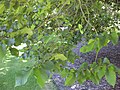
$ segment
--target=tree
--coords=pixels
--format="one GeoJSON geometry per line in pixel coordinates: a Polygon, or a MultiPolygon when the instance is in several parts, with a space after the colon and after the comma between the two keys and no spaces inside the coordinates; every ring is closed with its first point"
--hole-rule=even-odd
{"type": "Polygon", "coordinates": [[[11,54],[15,56],[20,58],[21,61],[26,59],[29,65],[31,66],[27,67],[27,71],[22,71],[16,78],[16,86],[22,85],[26,83],[29,76],[32,71],[40,86],[43,87],[45,83],[50,77],[52,73],[57,72],[66,78],[65,85],[69,85],[73,83],[77,80],[81,83],[89,79],[95,83],[99,84],[100,79],[104,76],[110,85],[114,86],[116,81],[116,72],[120,72],[120,71],[117,67],[110,63],[106,57],[103,61],[101,58],[98,62],[97,55],[95,61],[90,65],[83,63],[78,70],[72,69],[70,70],[66,68],[66,62],[73,62],[77,56],[71,51],[76,43],[81,40],[82,37],[88,41],[88,44],[84,46],[79,50],[84,53],[94,50],[98,53],[101,48],[107,45],[111,40],[113,44],[117,44],[119,36],[119,28],[118,24],[120,16],[120,13],[118,3],[114,2],[114,0],[108,0],[107,2],[103,0],[26,0],[5,0],[0,2],[0,57],[1,59],[5,57],[6,53],[10,51],[11,54]],[[21,50],[17,50],[19,49],[15,48],[23,43],[27,45],[21,50]],[[19,52],[24,52],[21,56],[19,52]]]}

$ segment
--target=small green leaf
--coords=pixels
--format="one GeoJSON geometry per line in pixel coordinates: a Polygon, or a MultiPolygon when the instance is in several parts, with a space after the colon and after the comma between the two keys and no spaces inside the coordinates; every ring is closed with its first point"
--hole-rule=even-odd
{"type": "Polygon", "coordinates": [[[38,0],[39,3],[43,3],[45,1],[43,0],[38,0]]]}
{"type": "Polygon", "coordinates": [[[102,47],[102,45],[100,43],[100,39],[98,38],[95,39],[94,48],[96,51],[98,53],[102,47]]]}
{"type": "Polygon", "coordinates": [[[76,78],[74,74],[69,74],[71,75],[68,75],[66,79],[65,84],[67,86],[74,84],[74,83],[76,80],[76,78]]]}
{"type": "Polygon", "coordinates": [[[115,68],[117,73],[120,75],[120,68],[116,67],[115,68]]]}
{"type": "Polygon", "coordinates": [[[81,34],[83,34],[84,33],[82,29],[82,25],[80,24],[78,24],[78,29],[79,29],[81,34]]]}
{"type": "Polygon", "coordinates": [[[81,84],[83,84],[86,80],[87,77],[82,74],[82,71],[80,71],[77,78],[78,78],[78,82],[81,84]]]}
{"type": "Polygon", "coordinates": [[[54,68],[54,65],[52,61],[47,61],[47,63],[46,61],[44,65],[45,69],[50,70],[54,68]]]}
{"type": "Polygon", "coordinates": [[[99,43],[102,47],[107,45],[109,41],[108,34],[106,32],[105,35],[100,37],[99,39],[99,43]]]}
{"type": "Polygon", "coordinates": [[[46,73],[43,69],[34,68],[33,71],[34,69],[34,75],[37,80],[38,83],[41,88],[44,87],[45,83],[48,79],[48,77],[46,73]]]}
{"type": "Polygon", "coordinates": [[[91,75],[91,73],[89,69],[86,69],[84,72],[86,76],[86,79],[89,79],[91,75]]]}
{"type": "Polygon", "coordinates": [[[2,14],[5,8],[4,4],[0,4],[0,14],[2,14]]]}
{"type": "Polygon", "coordinates": [[[97,84],[99,84],[99,80],[100,82],[98,75],[94,72],[95,73],[91,72],[90,80],[94,83],[97,84]]]}
{"type": "Polygon", "coordinates": [[[15,56],[19,56],[19,51],[15,48],[11,48],[9,49],[11,53],[11,54],[15,56]]]}
{"type": "Polygon", "coordinates": [[[118,43],[118,38],[119,38],[117,33],[116,32],[116,31],[112,32],[111,31],[110,38],[111,40],[114,45],[118,43]]]}
{"type": "Polygon", "coordinates": [[[61,75],[63,78],[67,76],[68,74],[68,72],[65,68],[61,73],[61,75]]]}
{"type": "Polygon", "coordinates": [[[15,83],[15,87],[23,85],[26,83],[33,69],[32,69],[28,71],[23,71],[23,70],[18,72],[16,75],[15,80],[16,80],[15,83]]]}
{"type": "Polygon", "coordinates": [[[110,64],[110,62],[108,58],[104,58],[104,59],[103,63],[106,64],[110,64]]]}
{"type": "Polygon", "coordinates": [[[105,76],[108,83],[114,87],[116,83],[116,74],[114,70],[110,68],[108,68],[108,70],[106,72],[105,76]]]}
{"type": "Polygon", "coordinates": [[[24,35],[24,34],[28,34],[28,38],[29,37],[33,35],[33,32],[31,28],[28,28],[26,27],[22,29],[21,28],[20,33],[24,35]]]}
{"type": "Polygon", "coordinates": [[[94,39],[90,39],[88,43],[89,44],[94,42],[95,40],[94,39]]]}
{"type": "Polygon", "coordinates": [[[103,46],[101,43],[100,38],[97,38],[98,44],[97,42],[98,46],[98,50],[100,50],[103,46]]]}
{"type": "Polygon", "coordinates": [[[94,48],[94,42],[93,42],[91,43],[90,43],[87,45],[80,48],[80,52],[85,53],[92,51],[94,48]]]}
{"type": "Polygon", "coordinates": [[[32,30],[34,30],[35,26],[36,25],[32,24],[31,29],[32,30]]]}
{"type": "Polygon", "coordinates": [[[96,68],[97,64],[96,62],[92,62],[94,63],[90,64],[91,69],[92,68],[96,68]]]}
{"type": "Polygon", "coordinates": [[[42,34],[38,36],[38,40],[39,40],[44,36],[42,34]]]}
{"type": "Polygon", "coordinates": [[[60,60],[58,59],[65,61],[63,60],[67,60],[67,58],[62,54],[56,54],[52,57],[56,59],[54,60],[60,60]]]}
{"type": "Polygon", "coordinates": [[[21,41],[23,41],[21,36],[17,36],[16,38],[15,36],[15,44],[13,45],[18,46],[23,42],[21,41]]]}
{"type": "Polygon", "coordinates": [[[98,76],[100,80],[105,74],[106,70],[106,65],[105,65],[101,67],[98,73],[98,76]]]}
{"type": "Polygon", "coordinates": [[[95,68],[94,66],[94,70],[96,73],[99,72],[100,68],[101,67],[97,64],[95,68]]]}
{"type": "Polygon", "coordinates": [[[70,0],[68,0],[66,4],[70,4],[70,0]]]}
{"type": "Polygon", "coordinates": [[[86,46],[84,46],[80,48],[80,52],[85,53],[87,52],[87,48],[89,47],[86,46]]]}
{"type": "Polygon", "coordinates": [[[84,69],[88,67],[88,63],[86,62],[84,62],[80,67],[79,69],[82,70],[80,69],[84,69]]]}
{"type": "Polygon", "coordinates": [[[99,58],[97,63],[100,65],[102,65],[102,60],[103,59],[99,58]]]}
{"type": "Polygon", "coordinates": [[[57,37],[53,32],[53,34],[45,36],[44,37],[44,43],[46,43],[46,44],[52,41],[54,41],[58,38],[57,37]]]}

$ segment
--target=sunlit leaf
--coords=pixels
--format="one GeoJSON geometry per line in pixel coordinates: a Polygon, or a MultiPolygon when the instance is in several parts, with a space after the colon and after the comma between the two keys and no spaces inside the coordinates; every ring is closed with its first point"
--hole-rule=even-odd
{"type": "Polygon", "coordinates": [[[32,34],[33,36],[33,32],[31,28],[28,28],[27,27],[23,28],[21,31],[20,29],[21,34],[28,34],[29,38],[32,34]]]}
{"type": "Polygon", "coordinates": [[[81,49],[80,47],[80,52],[85,53],[92,51],[94,48],[94,42],[93,42],[89,44],[85,46],[84,45],[81,49]]]}
{"type": "Polygon", "coordinates": [[[45,83],[48,79],[48,77],[46,73],[43,69],[36,68],[32,69],[34,70],[34,75],[40,87],[44,87],[45,83]]]}
{"type": "Polygon", "coordinates": [[[79,29],[81,34],[83,34],[84,33],[82,29],[83,28],[81,24],[78,24],[78,29],[79,29]]]}
{"type": "Polygon", "coordinates": [[[4,4],[0,4],[0,14],[2,14],[5,8],[4,4]]]}
{"type": "Polygon", "coordinates": [[[65,84],[67,86],[74,84],[74,83],[76,79],[74,74],[69,74],[71,75],[68,75],[66,79],[65,84]]]}
{"type": "Polygon", "coordinates": [[[65,69],[61,72],[61,76],[64,77],[66,77],[67,76],[69,71],[65,69]]]}
{"type": "Polygon", "coordinates": [[[62,54],[56,54],[52,57],[56,59],[54,60],[63,60],[63,61],[68,59],[62,54]]]}

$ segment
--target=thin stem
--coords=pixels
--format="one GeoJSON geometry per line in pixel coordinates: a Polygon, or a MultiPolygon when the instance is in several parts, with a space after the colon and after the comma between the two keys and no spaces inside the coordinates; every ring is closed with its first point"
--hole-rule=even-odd
{"type": "Polygon", "coordinates": [[[95,62],[97,61],[98,53],[99,52],[96,53],[95,62]]]}
{"type": "Polygon", "coordinates": [[[98,34],[95,28],[87,19],[85,15],[81,6],[82,4],[80,0],[79,0],[80,8],[83,16],[86,22],[92,27],[93,27],[93,28],[95,31],[97,35],[98,35],[98,34]]]}
{"type": "Polygon", "coordinates": [[[58,17],[58,16],[62,10],[63,8],[66,4],[68,0],[61,6],[61,7],[57,14],[55,15],[51,15],[53,16],[49,19],[46,19],[41,25],[36,28],[36,30],[43,26],[45,23],[57,17],[58,17]]]}

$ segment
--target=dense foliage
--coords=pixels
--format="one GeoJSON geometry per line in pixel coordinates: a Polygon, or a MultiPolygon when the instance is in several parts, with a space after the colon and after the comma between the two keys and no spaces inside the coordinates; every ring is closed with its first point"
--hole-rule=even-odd
{"type": "Polygon", "coordinates": [[[46,81],[51,77],[54,72],[59,73],[66,78],[65,85],[72,85],[77,79],[81,83],[87,80],[90,80],[97,84],[98,84],[102,77],[105,76],[107,81],[110,85],[114,86],[116,81],[116,72],[120,72],[118,68],[109,62],[107,58],[97,60],[97,55],[99,51],[102,47],[107,45],[111,40],[113,44],[117,44],[119,37],[120,33],[119,28],[120,30],[120,11],[119,2],[112,0],[55,0],[2,0],[0,3],[0,56],[1,64],[4,59],[5,55],[10,53],[15,56],[19,58],[20,63],[24,61],[28,63],[25,67],[16,74],[16,85],[14,86],[19,86],[25,84],[30,74],[33,73],[37,80],[37,81],[42,88],[46,81]],[[77,42],[80,42],[83,37],[88,41],[88,44],[84,46],[80,49],[81,52],[86,53],[90,51],[96,51],[96,57],[95,62],[89,65],[86,62],[82,64],[78,70],[74,69],[69,70],[66,65],[66,62],[74,63],[75,58],[79,58],[74,54],[72,50],[77,42]],[[24,44],[26,46],[21,49],[17,47],[24,44]]]}

